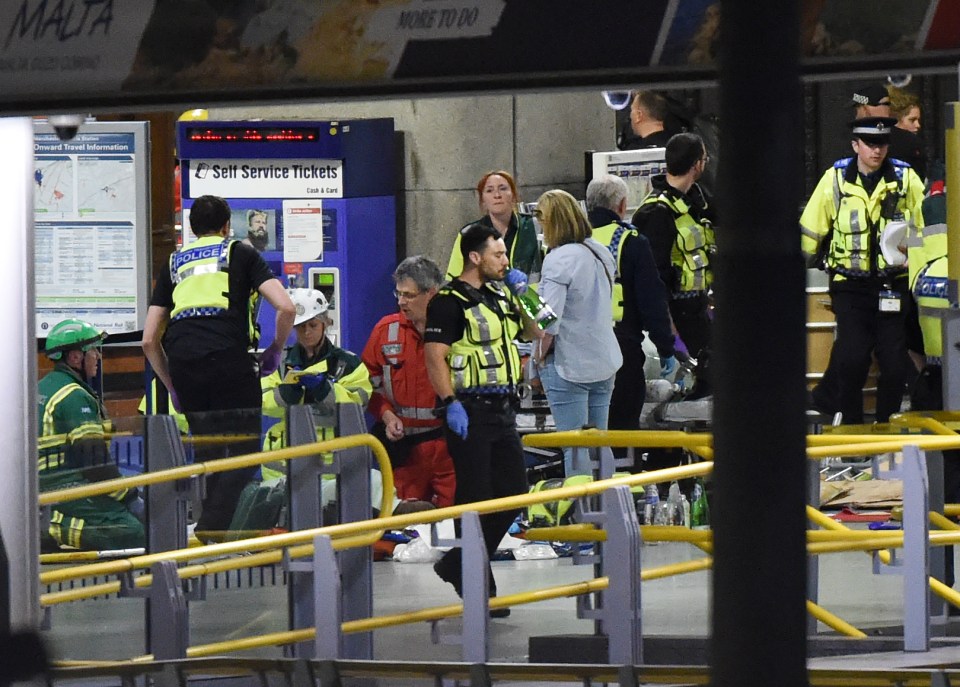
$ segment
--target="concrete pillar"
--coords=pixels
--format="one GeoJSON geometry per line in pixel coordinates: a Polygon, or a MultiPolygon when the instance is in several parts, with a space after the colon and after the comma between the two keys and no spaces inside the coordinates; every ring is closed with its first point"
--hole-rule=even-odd
{"type": "Polygon", "coordinates": [[[0,359],[0,415],[3,419],[3,479],[0,483],[0,528],[10,561],[10,620],[12,629],[38,629],[40,617],[39,596],[39,564],[37,448],[36,350],[35,323],[33,203],[33,127],[30,118],[0,118],[0,148],[5,156],[0,171],[0,205],[3,209],[6,227],[5,266],[0,272],[0,319],[5,325],[4,352],[0,359]]]}
{"type": "Polygon", "coordinates": [[[722,3],[721,58],[721,166],[719,172],[720,214],[715,284],[717,311],[713,335],[714,409],[716,463],[711,511],[715,551],[712,602],[712,684],[721,687],[748,684],[800,687],[806,685],[805,560],[805,268],[801,257],[798,221],[802,176],[802,104],[799,77],[799,1],[760,4],[747,0],[727,0],[722,3]]]}

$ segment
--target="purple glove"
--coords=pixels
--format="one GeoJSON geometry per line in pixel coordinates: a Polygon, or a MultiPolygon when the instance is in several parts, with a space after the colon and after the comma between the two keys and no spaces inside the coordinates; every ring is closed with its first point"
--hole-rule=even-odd
{"type": "Polygon", "coordinates": [[[282,347],[274,341],[270,346],[263,351],[260,358],[260,376],[264,377],[268,376],[278,369],[282,351],[282,347]]]}
{"type": "Polygon", "coordinates": [[[674,335],[674,347],[678,358],[685,360],[689,358],[690,356],[689,352],[685,344],[682,340],[679,335],[674,335]]]}
{"type": "Polygon", "coordinates": [[[528,275],[517,269],[513,268],[508,271],[503,280],[504,283],[512,293],[519,296],[526,292],[528,285],[528,275]]]}
{"type": "Polygon", "coordinates": [[[182,408],[177,394],[175,390],[169,390],[169,398],[170,404],[175,412],[182,413],[182,408]]]}

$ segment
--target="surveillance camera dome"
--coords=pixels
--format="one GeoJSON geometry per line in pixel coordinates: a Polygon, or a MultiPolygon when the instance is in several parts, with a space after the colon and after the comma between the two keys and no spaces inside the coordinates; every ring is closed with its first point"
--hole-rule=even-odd
{"type": "Polygon", "coordinates": [[[73,139],[78,132],[79,127],[85,122],[85,116],[81,114],[61,114],[49,116],[48,121],[61,141],[68,141],[73,139]]]}
{"type": "Polygon", "coordinates": [[[607,106],[614,110],[621,110],[627,108],[631,102],[631,91],[603,91],[602,94],[607,106]]]}

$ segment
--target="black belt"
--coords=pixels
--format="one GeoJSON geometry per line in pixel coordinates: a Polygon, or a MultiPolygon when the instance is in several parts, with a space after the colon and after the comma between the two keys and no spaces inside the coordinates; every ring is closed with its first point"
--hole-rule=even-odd
{"type": "Polygon", "coordinates": [[[478,409],[486,409],[498,411],[509,410],[516,410],[519,406],[519,397],[514,394],[510,395],[504,394],[470,394],[458,393],[456,398],[466,406],[478,409]]]}

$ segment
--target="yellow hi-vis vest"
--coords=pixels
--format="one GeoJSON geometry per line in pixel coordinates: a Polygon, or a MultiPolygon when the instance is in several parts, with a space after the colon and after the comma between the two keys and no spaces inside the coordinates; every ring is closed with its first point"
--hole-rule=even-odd
{"type": "Polygon", "coordinates": [[[674,289],[674,294],[704,291],[711,286],[713,278],[712,270],[710,266],[710,254],[715,244],[714,230],[709,222],[700,223],[690,214],[691,206],[681,198],[675,198],[666,193],[651,193],[641,202],[641,206],[659,203],[669,208],[674,213],[677,237],[671,252],[671,262],[679,271],[679,282],[674,289]]]}
{"type": "Polygon", "coordinates": [[[817,256],[823,241],[828,240],[824,266],[836,281],[877,276],[897,276],[906,272],[905,267],[888,265],[879,249],[879,238],[887,224],[893,218],[902,219],[915,228],[921,227],[923,220],[917,214],[923,195],[923,183],[912,169],[898,160],[890,160],[895,174],[895,179],[882,178],[869,196],[860,182],[847,181],[848,165],[856,165],[855,158],[846,158],[836,162],[821,178],[801,216],[801,247],[808,261],[817,256]],[[896,203],[884,213],[884,203],[891,194],[896,194],[896,203]]]}
{"type": "Polygon", "coordinates": [[[917,302],[919,321],[923,337],[924,348],[928,364],[940,364],[942,355],[942,334],[941,325],[942,311],[957,306],[948,300],[948,281],[947,259],[945,255],[934,260],[919,270],[912,286],[913,293],[917,302]]]}
{"type": "Polygon", "coordinates": [[[510,387],[516,386],[521,380],[521,363],[518,350],[513,340],[522,329],[519,317],[511,310],[508,298],[505,293],[488,284],[482,288],[494,291],[497,295],[497,311],[475,298],[468,296],[452,285],[443,286],[439,293],[452,295],[461,301],[465,316],[464,336],[450,347],[446,359],[451,371],[452,386],[456,392],[479,387],[499,386],[510,387]]]}
{"type": "Polygon", "coordinates": [[[613,318],[616,323],[622,321],[624,305],[623,287],[621,281],[622,272],[621,267],[622,248],[626,240],[632,235],[636,235],[637,231],[624,223],[613,222],[593,229],[592,237],[600,243],[606,246],[614,258],[616,269],[612,293],[613,318]]]}
{"type": "MultiPolygon", "coordinates": [[[[170,315],[171,322],[186,318],[207,317],[225,314],[229,307],[229,265],[231,251],[236,240],[213,235],[201,237],[195,242],[171,255],[169,265],[173,290],[174,306],[170,315]]],[[[253,315],[258,296],[256,292],[251,295],[247,310],[248,332],[251,344],[255,346],[257,342],[257,330],[253,315]]]]}
{"type": "Polygon", "coordinates": [[[229,288],[228,273],[230,249],[233,241],[216,235],[202,237],[192,244],[170,255],[170,271],[172,283],[174,287],[173,294],[174,307],[171,313],[171,322],[186,317],[203,317],[217,315],[226,311],[229,306],[229,288]]]}

